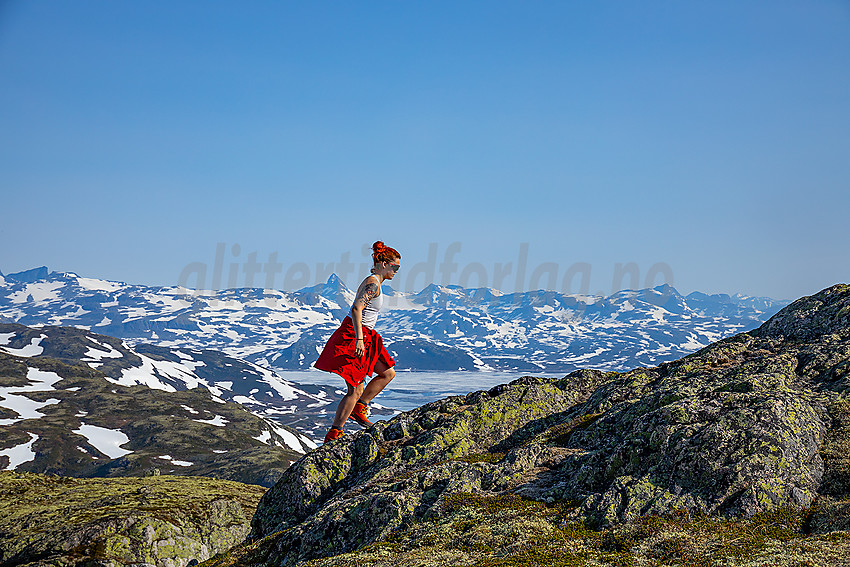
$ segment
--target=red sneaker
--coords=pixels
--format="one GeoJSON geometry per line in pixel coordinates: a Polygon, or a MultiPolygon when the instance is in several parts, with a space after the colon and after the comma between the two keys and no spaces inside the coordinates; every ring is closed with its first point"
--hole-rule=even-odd
{"type": "Polygon", "coordinates": [[[343,436],[344,434],[343,430],[338,428],[332,427],[327,433],[324,439],[324,443],[327,443],[336,439],[343,436]]]}
{"type": "Polygon", "coordinates": [[[355,406],[349,418],[353,420],[364,427],[374,425],[368,418],[370,412],[369,408],[367,404],[360,401],[358,401],[355,406]]]}

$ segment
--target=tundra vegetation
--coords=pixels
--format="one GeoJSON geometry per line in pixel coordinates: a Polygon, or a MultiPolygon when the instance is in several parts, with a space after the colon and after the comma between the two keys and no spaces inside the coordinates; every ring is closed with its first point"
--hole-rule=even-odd
{"type": "Polygon", "coordinates": [[[86,479],[4,471],[0,475],[0,565],[130,565],[147,564],[168,567],[182,567],[202,561],[243,541],[249,530],[251,515],[266,488],[229,481],[197,477],[153,476],[138,478],[108,478],[86,479]]]}

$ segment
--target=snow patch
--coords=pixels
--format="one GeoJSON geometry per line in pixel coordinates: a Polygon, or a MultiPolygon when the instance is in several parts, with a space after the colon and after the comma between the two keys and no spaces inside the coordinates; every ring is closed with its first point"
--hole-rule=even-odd
{"type": "Polygon", "coordinates": [[[34,443],[39,439],[38,435],[27,432],[30,436],[30,441],[24,443],[4,450],[0,450],[0,456],[7,456],[10,461],[5,470],[15,470],[20,465],[34,460],[36,455],[32,448],[34,443]]]}
{"type": "Polygon", "coordinates": [[[117,292],[127,286],[121,283],[82,277],[78,277],[77,280],[79,286],[87,290],[96,291],[117,292]]]}
{"type": "Polygon", "coordinates": [[[42,282],[27,284],[24,289],[14,293],[8,297],[11,303],[19,304],[23,304],[30,301],[37,303],[58,299],[59,298],[57,290],[65,286],[65,282],[42,282]]]}
{"type": "Polygon", "coordinates": [[[298,398],[298,392],[291,383],[284,381],[273,372],[260,366],[254,365],[250,365],[256,370],[262,374],[262,381],[269,385],[273,390],[283,398],[283,401],[294,400],[298,398]]]}
{"type": "Polygon", "coordinates": [[[24,357],[31,357],[41,355],[44,349],[40,346],[40,342],[48,336],[42,334],[40,337],[31,339],[30,344],[20,349],[9,348],[7,347],[0,347],[1,350],[10,355],[24,357]]]}
{"type": "Polygon", "coordinates": [[[111,459],[119,458],[133,452],[120,447],[131,440],[124,433],[119,430],[114,430],[82,423],[79,429],[73,431],[73,433],[84,436],[92,446],[102,453],[106,455],[111,459]]]}
{"type": "Polygon", "coordinates": [[[283,440],[285,445],[296,452],[304,453],[304,445],[307,445],[309,448],[314,449],[318,447],[314,442],[306,437],[297,435],[280,426],[275,425],[267,421],[277,435],[279,435],[283,440]]]}
{"type": "Polygon", "coordinates": [[[229,421],[222,416],[217,415],[212,419],[208,420],[194,419],[195,422],[207,424],[219,427],[224,427],[229,421]]]}
{"type": "Polygon", "coordinates": [[[262,432],[260,436],[254,437],[253,438],[258,441],[265,444],[270,445],[271,436],[271,432],[267,430],[266,430],[262,432]]]}
{"type": "Polygon", "coordinates": [[[34,368],[28,368],[27,379],[31,383],[25,386],[0,387],[0,407],[12,410],[18,414],[19,418],[5,419],[0,419],[0,426],[8,425],[28,419],[38,419],[45,416],[37,410],[46,406],[56,404],[61,400],[51,398],[43,402],[30,399],[23,394],[33,392],[55,391],[54,385],[63,379],[55,373],[34,368]]]}
{"type": "Polygon", "coordinates": [[[91,363],[96,363],[105,358],[122,358],[124,355],[110,344],[108,343],[102,343],[91,337],[87,337],[89,341],[95,343],[101,349],[89,347],[83,358],[81,360],[90,364],[88,366],[96,366],[91,363]]]}
{"type": "MultiPolygon", "coordinates": [[[[154,389],[158,389],[170,392],[177,392],[176,388],[160,378],[172,379],[183,384],[188,390],[202,385],[212,390],[206,382],[198,378],[187,364],[191,365],[195,363],[181,363],[169,361],[155,360],[140,353],[136,353],[142,360],[142,365],[123,370],[120,379],[105,378],[114,383],[125,386],[131,386],[139,384],[147,386],[154,389]]],[[[213,395],[220,395],[220,391],[212,391],[213,395]]]]}
{"type": "Polygon", "coordinates": [[[188,467],[193,465],[193,462],[183,461],[174,459],[172,456],[165,454],[167,455],[162,455],[157,457],[157,458],[165,460],[176,466],[188,467]]]}

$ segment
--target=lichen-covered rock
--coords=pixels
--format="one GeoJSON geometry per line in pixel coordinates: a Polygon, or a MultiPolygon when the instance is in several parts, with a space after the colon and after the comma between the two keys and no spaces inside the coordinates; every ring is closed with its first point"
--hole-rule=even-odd
{"type": "Polygon", "coordinates": [[[589,393],[595,382],[605,376],[601,373],[588,373],[585,388],[568,387],[568,383],[528,377],[490,390],[450,398],[429,404],[386,423],[379,423],[365,431],[343,438],[307,455],[287,470],[283,477],[263,498],[261,507],[252,521],[254,538],[287,529],[279,547],[290,561],[313,554],[323,555],[363,545],[421,517],[431,510],[444,493],[489,490],[494,482],[492,466],[487,463],[466,463],[461,459],[487,451],[503,442],[513,443],[519,431],[543,430],[553,418],[553,412],[564,411],[589,393]]]}
{"type": "MultiPolygon", "coordinates": [[[[814,394],[789,389],[786,376],[780,372],[766,374],[763,368],[751,367],[742,381],[736,374],[739,369],[724,373],[694,371],[683,377],[657,372],[650,389],[633,388],[634,395],[602,411],[610,396],[594,399],[575,410],[576,414],[601,414],[587,429],[573,433],[564,444],[580,451],[560,466],[557,476],[564,487],[554,495],[563,499],[583,499],[582,512],[604,523],[677,508],[696,514],[728,513],[745,516],[787,505],[807,507],[816,495],[824,465],[818,451],[827,428],[821,417],[826,413],[814,394]]],[[[609,384],[609,388],[621,388],[628,375],[609,384]]]]}
{"type": "Polygon", "coordinates": [[[850,333],[850,285],[835,285],[813,296],[801,298],[780,311],[752,334],[761,337],[771,337],[789,341],[814,342],[831,342],[835,339],[846,339],[850,333]]]}
{"type": "Polygon", "coordinates": [[[183,567],[203,561],[243,541],[250,528],[249,519],[263,491],[262,487],[196,477],[157,477],[110,479],[79,479],[24,473],[0,472],[0,564],[10,567],[15,566],[96,564],[117,567],[142,564],[160,567],[183,567]]]}
{"type": "MultiPolygon", "coordinates": [[[[678,361],[619,374],[584,370],[560,379],[526,378],[491,390],[435,402],[326,445],[295,463],[263,498],[252,522],[252,546],[242,563],[289,566],[346,553],[349,560],[367,546],[415,540],[414,533],[436,534],[442,521],[460,525],[455,504],[459,495],[496,499],[509,496],[557,508],[558,522],[544,521],[556,534],[567,521],[590,527],[633,525],[643,517],[739,518],[758,523],[784,510],[801,510],[789,530],[826,531],[849,528],[843,519],[850,497],[850,286],[836,286],[788,306],[757,330],[723,340],[678,361]]],[[[659,557],[676,547],[675,538],[647,544],[646,557],[659,557]]],[[[498,514],[484,520],[492,542],[498,514]]],[[[451,561],[476,563],[468,549],[451,561]]]]}

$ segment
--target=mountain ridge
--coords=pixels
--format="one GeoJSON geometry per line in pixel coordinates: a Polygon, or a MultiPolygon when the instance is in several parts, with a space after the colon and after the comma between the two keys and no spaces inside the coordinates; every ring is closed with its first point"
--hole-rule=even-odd
{"type": "MultiPolygon", "coordinates": [[[[472,289],[432,284],[417,293],[402,293],[384,285],[384,309],[377,326],[401,370],[507,370],[564,373],[586,366],[618,370],[670,361],[731,333],[753,329],[788,302],[743,296],[709,295],[696,292],[683,296],[671,287],[619,292],[608,297],[572,296],[544,290],[507,294],[486,288],[472,289]]],[[[217,350],[267,368],[282,370],[309,369],[355,296],[334,273],[325,282],[293,292],[257,289],[238,289],[202,293],[178,287],[155,288],[81,277],[72,273],[49,272],[48,277],[22,282],[7,278],[0,286],[0,318],[28,325],[62,325],[86,328],[134,343],[217,350]]],[[[27,280],[42,276],[46,268],[22,272],[27,280]]]]}

